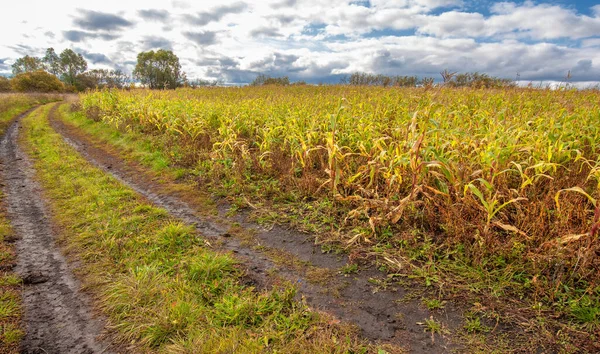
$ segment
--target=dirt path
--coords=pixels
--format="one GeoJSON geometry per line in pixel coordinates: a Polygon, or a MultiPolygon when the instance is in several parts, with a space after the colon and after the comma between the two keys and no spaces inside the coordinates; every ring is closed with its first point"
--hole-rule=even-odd
{"type": "Polygon", "coordinates": [[[102,322],[94,318],[86,296],[79,291],[80,285],[73,276],[66,261],[56,244],[48,214],[41,196],[42,192],[40,186],[34,180],[34,171],[31,162],[17,143],[21,119],[28,114],[24,113],[10,126],[0,142],[0,153],[1,173],[5,184],[3,188],[8,214],[18,238],[16,242],[17,258],[16,272],[20,275],[24,283],[23,296],[24,318],[26,333],[21,349],[21,353],[106,353],[106,347],[97,339],[103,328],[102,322]]]}
{"type": "MultiPolygon", "coordinates": [[[[448,303],[443,310],[430,312],[422,304],[420,299],[411,298],[411,289],[405,289],[374,269],[367,269],[348,277],[338,274],[323,285],[308,282],[294,269],[275,265],[265,254],[245,245],[240,239],[227,235],[228,225],[204,216],[185,202],[186,198],[180,193],[169,190],[149,176],[141,167],[125,161],[103,144],[94,142],[77,128],[58,119],[54,108],[50,113],[50,124],[63,138],[89,161],[99,167],[170,213],[188,223],[196,225],[199,232],[223,249],[231,251],[247,265],[253,279],[265,284],[269,283],[269,270],[277,269],[277,274],[298,284],[300,294],[311,307],[330,313],[341,320],[357,325],[365,337],[372,340],[397,344],[413,353],[444,353],[458,350],[462,347],[445,336],[426,332],[421,324],[432,317],[447,329],[453,332],[463,324],[461,310],[448,303]]],[[[323,253],[307,235],[280,227],[265,230],[248,221],[242,214],[233,218],[245,228],[254,230],[256,239],[263,245],[289,253],[301,260],[336,273],[346,262],[342,257],[323,253]]]]}

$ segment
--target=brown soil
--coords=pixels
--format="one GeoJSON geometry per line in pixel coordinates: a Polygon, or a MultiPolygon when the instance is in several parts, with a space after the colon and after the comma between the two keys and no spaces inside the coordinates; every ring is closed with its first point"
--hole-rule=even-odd
{"type": "MultiPolygon", "coordinates": [[[[77,128],[58,119],[55,106],[50,115],[50,124],[73,147],[89,161],[133,189],[153,203],[167,210],[173,215],[195,226],[214,246],[233,252],[247,268],[250,277],[262,286],[269,287],[273,273],[297,284],[300,296],[313,308],[326,312],[343,321],[357,326],[364,337],[377,342],[394,344],[407,349],[413,353],[443,353],[466,350],[446,334],[432,334],[425,331],[422,324],[427,319],[433,318],[453,334],[463,325],[462,311],[456,306],[447,303],[443,310],[429,311],[423,306],[418,295],[424,289],[407,287],[372,268],[362,269],[349,277],[339,273],[339,269],[348,263],[345,257],[322,253],[320,247],[315,246],[311,236],[278,226],[266,230],[250,222],[245,215],[239,214],[229,221],[207,216],[193,200],[189,192],[179,192],[167,182],[161,182],[146,169],[137,164],[123,159],[118,152],[106,144],[92,139],[77,128]],[[286,266],[269,258],[273,252],[297,258],[306,264],[330,271],[325,283],[310,281],[302,269],[286,266]],[[231,221],[238,222],[250,237],[235,237],[240,233],[230,233],[231,221]],[[261,252],[257,245],[265,246],[272,252],[261,252]]],[[[225,208],[220,208],[222,216],[225,208]]]]}
{"type": "Polygon", "coordinates": [[[73,276],[68,264],[56,244],[51,222],[44,202],[41,197],[43,191],[34,179],[34,171],[31,162],[17,143],[21,119],[31,112],[31,110],[19,116],[9,128],[0,142],[0,173],[5,184],[3,189],[7,211],[16,235],[17,264],[15,270],[23,280],[23,292],[24,322],[26,333],[21,346],[21,353],[106,353],[107,346],[98,339],[103,329],[103,322],[94,316],[88,299],[80,290],[80,284],[73,276]]]}

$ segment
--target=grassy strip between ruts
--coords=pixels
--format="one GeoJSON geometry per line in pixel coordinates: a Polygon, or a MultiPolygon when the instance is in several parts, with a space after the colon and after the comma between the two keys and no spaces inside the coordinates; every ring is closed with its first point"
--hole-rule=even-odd
{"type": "Polygon", "coordinates": [[[50,128],[45,118],[48,111],[47,107],[36,112],[23,121],[26,148],[35,161],[35,165],[57,223],[64,231],[61,236],[70,254],[81,261],[85,285],[99,298],[99,307],[108,316],[110,325],[124,342],[144,351],[169,352],[279,352],[283,353],[346,352],[366,352],[376,349],[362,345],[349,329],[333,325],[327,318],[294,301],[294,290],[288,287],[259,292],[252,287],[241,285],[244,272],[232,257],[208,248],[203,240],[192,228],[169,216],[166,211],[152,206],[139,196],[84,160],[50,128]]]}
{"type": "MultiPolygon", "coordinates": [[[[15,264],[14,232],[6,215],[5,206],[0,203],[0,354],[7,354],[18,353],[20,341],[24,333],[20,324],[22,312],[20,301],[20,293],[21,281],[17,275],[11,271],[15,264]]],[[[5,129],[15,117],[37,104],[55,100],[57,97],[46,96],[24,95],[0,95],[0,135],[4,134],[5,129]]],[[[3,198],[2,192],[0,193],[0,202],[3,198]]]]}

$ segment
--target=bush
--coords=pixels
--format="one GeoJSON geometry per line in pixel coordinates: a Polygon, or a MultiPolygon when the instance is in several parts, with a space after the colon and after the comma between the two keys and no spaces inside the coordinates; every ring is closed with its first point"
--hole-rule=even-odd
{"type": "Polygon", "coordinates": [[[12,79],[11,82],[12,89],[19,92],[63,92],[65,88],[62,82],[55,76],[44,71],[37,71],[33,72],[30,72],[19,74],[12,79]]]}
{"type": "Polygon", "coordinates": [[[0,92],[7,92],[11,91],[11,87],[10,82],[7,78],[0,76],[0,92]]]}
{"type": "Polygon", "coordinates": [[[449,81],[448,79],[445,84],[451,87],[460,87],[483,88],[503,88],[516,87],[516,84],[513,80],[500,78],[487,75],[476,72],[472,73],[464,73],[455,75],[453,74],[449,81]]]}

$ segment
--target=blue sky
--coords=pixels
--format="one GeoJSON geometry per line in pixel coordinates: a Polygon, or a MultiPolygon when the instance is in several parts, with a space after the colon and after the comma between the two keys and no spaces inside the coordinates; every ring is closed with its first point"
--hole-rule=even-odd
{"type": "Polygon", "coordinates": [[[39,0],[22,0],[6,8],[0,28],[3,34],[0,40],[0,74],[8,75],[15,59],[24,55],[42,55],[46,47],[54,47],[58,52],[68,47],[83,54],[92,67],[121,69],[129,73],[134,67],[137,52],[153,49],[171,49],[179,56],[188,77],[222,81],[226,83],[247,83],[260,73],[289,76],[293,80],[313,82],[331,82],[357,71],[395,75],[438,76],[441,70],[485,72],[497,76],[513,78],[518,74],[522,80],[541,81],[561,81],[570,70],[573,81],[600,82],[600,2],[549,0],[544,1],[388,0],[353,1],[335,0],[268,0],[260,1],[228,0],[214,1],[162,0],[84,2],[72,0],[61,1],[60,9],[51,2],[39,0]]]}

